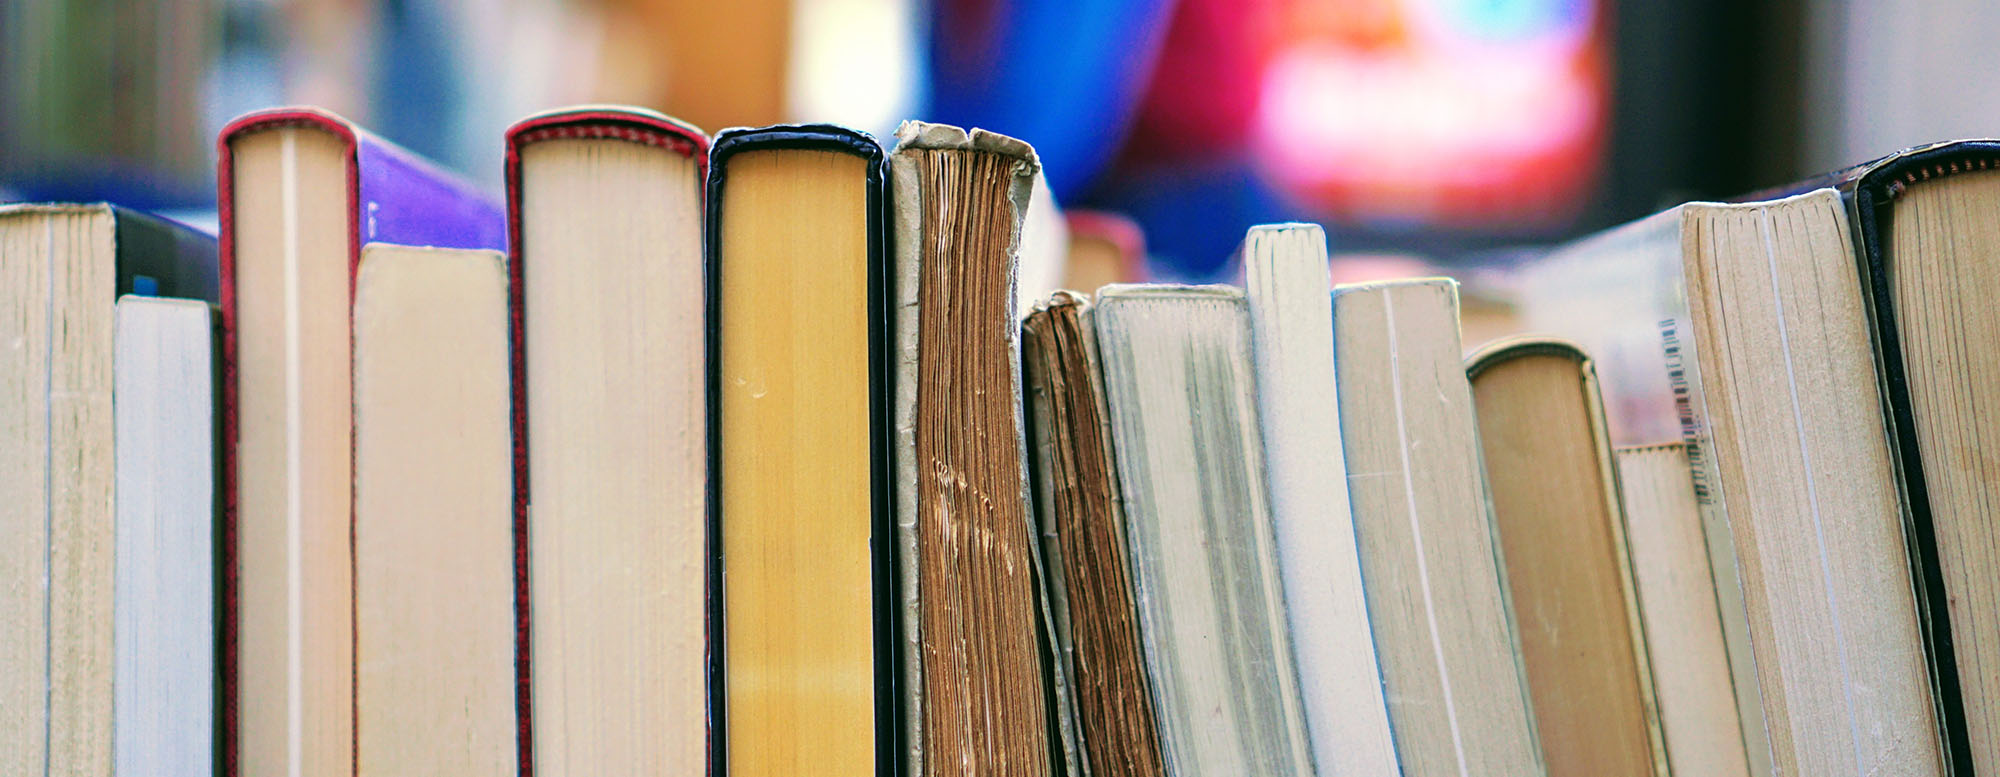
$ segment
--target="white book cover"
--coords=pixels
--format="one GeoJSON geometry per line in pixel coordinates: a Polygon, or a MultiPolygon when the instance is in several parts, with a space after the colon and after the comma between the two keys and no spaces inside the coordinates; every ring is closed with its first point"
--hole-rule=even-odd
{"type": "Polygon", "coordinates": [[[114,394],[116,481],[114,633],[115,654],[114,761],[116,774],[205,774],[214,770],[215,665],[215,526],[213,341],[209,305],[199,301],[127,295],[117,301],[114,394]]]}
{"type": "Polygon", "coordinates": [[[1278,224],[1251,228],[1242,249],[1269,495],[1287,613],[1314,758],[1321,777],[1395,774],[1398,769],[1375,647],[1369,623],[1348,490],[1338,404],[1333,398],[1336,382],[1329,265],[1323,230],[1314,224],[1278,224]]]}

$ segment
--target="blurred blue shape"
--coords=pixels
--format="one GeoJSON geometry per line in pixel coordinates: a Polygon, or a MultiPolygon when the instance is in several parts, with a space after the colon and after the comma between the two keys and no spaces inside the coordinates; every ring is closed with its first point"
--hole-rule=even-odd
{"type": "Polygon", "coordinates": [[[1187,164],[1160,165],[1146,170],[1121,171],[1116,181],[1091,201],[1096,206],[1125,213],[1141,227],[1148,249],[1149,269],[1158,280],[1194,283],[1240,283],[1234,252],[1250,226],[1287,221],[1316,221],[1314,214],[1283,200],[1241,156],[1235,155],[1187,164]]]}
{"type": "Polygon", "coordinates": [[[391,138],[418,154],[456,168],[464,166],[468,151],[455,143],[464,112],[464,90],[458,25],[444,4],[435,0],[382,0],[378,7],[378,52],[372,75],[372,128],[384,137],[391,138]]]}
{"type": "Polygon", "coordinates": [[[143,210],[212,206],[214,195],[213,176],[193,179],[163,171],[148,163],[106,158],[67,158],[40,168],[15,174],[0,185],[0,201],[69,202],[108,202],[143,210]]]}
{"type": "Polygon", "coordinates": [[[1475,38],[1501,42],[1533,38],[1557,30],[1588,22],[1592,9],[1588,0],[1444,0],[1437,5],[1446,18],[1462,24],[1465,32],[1475,38]]]}
{"type": "Polygon", "coordinates": [[[1114,157],[1147,82],[1175,4],[1174,0],[934,0],[926,113],[930,120],[986,129],[1020,138],[1035,146],[1057,199],[1078,197],[1114,157]]]}

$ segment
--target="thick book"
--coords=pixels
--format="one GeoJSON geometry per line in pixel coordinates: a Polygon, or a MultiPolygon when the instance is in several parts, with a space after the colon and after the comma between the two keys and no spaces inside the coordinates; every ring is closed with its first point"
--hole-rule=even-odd
{"type": "Polygon", "coordinates": [[[1065,724],[1045,682],[1061,665],[1046,659],[1048,622],[1038,574],[1039,557],[1029,505],[1018,339],[1017,276],[1038,161],[1027,143],[983,131],[909,121],[902,126],[889,161],[893,262],[893,450],[898,563],[897,604],[902,616],[904,748],[911,774],[1049,775],[1070,753],[1065,724]]]}
{"type": "Polygon", "coordinates": [[[1733,537],[1776,772],[1788,774],[1861,770],[1917,775],[1943,773],[1937,722],[1906,551],[1891,449],[1883,431],[1863,298],[1855,284],[1850,237],[1841,201],[1834,192],[1822,190],[1759,204],[1683,206],[1678,234],[1694,350],[1686,404],[1706,457],[1710,504],[1726,517],[1733,537]]]}
{"type": "Polygon", "coordinates": [[[1051,655],[1066,671],[1075,716],[1081,774],[1103,777],[1166,777],[1157,718],[1139,635],[1138,606],[1108,418],[1088,300],[1078,294],[1059,290],[1030,312],[1021,325],[1023,373],[1036,518],[1044,558],[1055,645],[1051,655]]]}
{"type": "Polygon", "coordinates": [[[373,243],[497,250],[505,246],[505,223],[499,204],[423,160],[327,112],[310,108],[285,108],[248,114],[230,123],[220,135],[218,182],[222,340],[221,422],[223,615],[222,644],[222,758],[227,775],[352,773],[355,732],[351,302],[364,244],[373,243]]]}
{"type": "MultiPolygon", "coordinates": [[[[1650,419],[1669,412],[1683,429],[1714,571],[1752,774],[1879,769],[1915,774],[1956,772],[1973,766],[1963,747],[1968,729],[1958,691],[1964,666],[1951,659],[1952,643],[1926,575],[1936,572],[1935,547],[1925,542],[1928,514],[1920,510],[1884,418],[1892,404],[1880,336],[1871,337],[1870,291],[1859,282],[1852,204],[1838,188],[1818,188],[1773,199],[1733,204],[1691,203],[1559,249],[1530,275],[1552,289],[1530,316],[1555,321],[1578,292],[1612,315],[1578,336],[1588,338],[1613,328],[1656,331],[1652,368],[1605,383],[1650,419]],[[1659,279],[1663,293],[1646,302],[1619,290],[1562,288],[1569,267],[1618,266],[1659,279]]],[[[1642,364],[1644,349],[1607,341],[1605,349],[1642,364]]],[[[1962,363],[1968,356],[1937,355],[1938,360],[1962,363]]]]}
{"type": "Polygon", "coordinates": [[[1981,442],[2000,435],[1995,412],[2000,396],[1991,377],[2000,369],[2000,308],[1978,279],[1991,276],[2000,241],[1992,226],[2000,201],[2000,142],[1976,139],[1905,150],[1843,176],[1839,184],[1855,226],[1879,376],[1907,514],[1907,535],[1950,768],[1956,774],[2000,771],[2000,591],[2000,544],[1993,541],[1992,519],[2000,500],[2000,452],[1981,442]]]}
{"type": "Polygon", "coordinates": [[[1249,312],[1241,290],[1223,286],[1116,285],[1100,290],[1093,314],[1138,603],[1140,630],[1168,774],[1251,774],[1302,777],[1315,773],[1287,620],[1285,591],[1265,474],[1249,312]]]}
{"type": "Polygon", "coordinates": [[[707,534],[710,409],[704,361],[711,329],[703,288],[703,220],[708,138],[688,125],[650,111],[582,106],[527,117],[507,133],[512,448],[512,532],[519,762],[523,774],[566,775],[631,771],[693,776],[706,770],[707,534]]]}
{"type": "Polygon", "coordinates": [[[711,672],[709,687],[712,775],[894,775],[898,761],[896,652],[888,452],[887,273],[884,153],[872,136],[825,124],[724,130],[710,154],[706,254],[709,327],[711,672]]]}
{"type": "Polygon", "coordinates": [[[1337,384],[1329,269],[1324,232],[1314,224],[1278,224],[1251,228],[1242,251],[1271,518],[1281,565],[1285,607],[1315,762],[1322,777],[1394,773],[1397,765],[1373,633],[1370,628],[1347,479],[1338,402],[1327,401],[1326,392],[1337,384]]]}
{"type": "Polygon", "coordinates": [[[1333,301],[1339,408],[1349,490],[1369,608],[1398,755],[1405,775],[1539,775],[1545,773],[1500,550],[1492,533],[1473,398],[1461,360],[1456,283],[1434,278],[1336,286],[1333,301]]]}
{"type": "Polygon", "coordinates": [[[0,553],[0,707],[0,773],[17,774],[209,773],[215,770],[214,535],[215,524],[213,306],[218,294],[213,239],[182,225],[104,204],[33,204],[0,206],[0,338],[12,345],[0,367],[0,528],[9,536],[0,553]]]}
{"type": "Polygon", "coordinates": [[[1467,358],[1491,503],[1493,527],[1504,563],[1543,754],[1552,774],[1666,774],[1668,769],[1619,498],[1618,484],[1593,363],[1575,344],[1550,338],[1522,337],[1497,340],[1467,358]]]}

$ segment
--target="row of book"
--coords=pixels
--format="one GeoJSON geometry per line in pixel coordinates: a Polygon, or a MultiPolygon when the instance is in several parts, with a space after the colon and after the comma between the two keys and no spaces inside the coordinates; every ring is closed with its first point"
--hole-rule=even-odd
{"type": "Polygon", "coordinates": [[[595,106],[531,116],[507,132],[504,206],[331,114],[291,108],[246,115],[222,133],[218,240],[112,205],[9,205],[0,210],[0,458],[0,534],[0,772],[302,774],[1436,775],[1974,773],[1998,766],[1999,546],[1991,541],[1984,407],[2000,401],[2000,309],[1965,282],[2000,254],[2000,176],[1981,142],[1923,148],[1744,204],[1693,204],[1552,251],[1519,273],[1525,323],[1568,338],[1512,337],[1464,354],[1456,283],[1437,277],[1329,287],[1325,236],[1305,223],[1252,228],[1241,250],[1243,286],[1109,285],[1090,295],[1048,289],[1050,206],[1031,147],[991,132],[909,122],[889,150],[864,134],[825,125],[702,132],[650,111],[595,106]]]}

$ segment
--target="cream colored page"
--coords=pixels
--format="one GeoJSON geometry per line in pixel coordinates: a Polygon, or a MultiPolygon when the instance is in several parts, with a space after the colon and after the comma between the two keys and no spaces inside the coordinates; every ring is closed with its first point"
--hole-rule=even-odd
{"type": "Polygon", "coordinates": [[[53,239],[58,255],[70,259],[51,266],[48,481],[50,490],[49,535],[49,770],[51,774],[105,774],[111,768],[114,647],[112,634],[114,479],[112,384],[115,282],[113,228],[109,212],[93,217],[75,217],[58,221],[53,239]]]}
{"type": "Polygon", "coordinates": [[[292,774],[332,777],[352,774],[351,426],[347,164],[343,143],[326,132],[301,128],[259,131],[232,142],[237,351],[237,716],[239,770],[243,774],[292,774]]]}
{"type": "Polygon", "coordinates": [[[493,252],[372,245],[364,247],[355,300],[355,398],[356,754],[358,775],[511,775],[516,767],[512,502],[507,290],[503,255],[493,252]]]}
{"type": "Polygon", "coordinates": [[[538,775],[701,774],[706,768],[704,659],[706,450],[701,209],[695,161],[669,151],[623,141],[551,140],[528,145],[521,153],[522,245],[527,380],[535,768],[538,775]]]}
{"type": "Polygon", "coordinates": [[[10,624],[0,630],[0,774],[41,774],[46,767],[49,661],[47,554],[50,527],[48,389],[50,354],[50,265],[55,237],[53,227],[40,216],[17,212],[0,215],[0,279],[9,293],[0,294],[0,487],[10,498],[0,499],[0,623],[10,624]]]}
{"type": "Polygon", "coordinates": [[[1902,535],[1900,506],[1879,408],[1865,320],[1840,198],[1829,190],[1770,205],[1691,209],[1683,234],[1689,245],[1688,294],[1700,357],[1717,474],[1739,557],[1768,730],[1778,771],[1788,774],[1935,774],[1943,770],[1902,535]]]}
{"type": "Polygon", "coordinates": [[[1687,460],[1681,445],[1664,445],[1616,451],[1627,533],[1668,760],[1675,773],[1728,777],[1750,773],[1736,710],[1736,704],[1714,587],[1687,460]]]}
{"type": "Polygon", "coordinates": [[[1369,603],[1398,752],[1406,776],[1540,775],[1543,770],[1494,541],[1490,532],[1470,390],[1463,370],[1456,328],[1456,286],[1450,280],[1430,279],[1338,288],[1334,302],[1339,395],[1349,485],[1369,603]]]}
{"type": "Polygon", "coordinates": [[[2000,439],[2000,397],[1993,388],[2000,380],[2000,309],[1994,305],[1991,285],[2000,233],[1991,216],[1996,205],[1992,187],[2000,175],[1983,169],[1927,185],[1913,185],[1897,198],[1887,244],[1889,277],[1909,387],[1909,397],[1936,536],[1936,559],[1948,593],[1950,626],[1973,769],[1982,774],[2000,772],[2000,532],[1991,516],[2000,511],[2000,460],[1994,440],[2000,439]]]}

